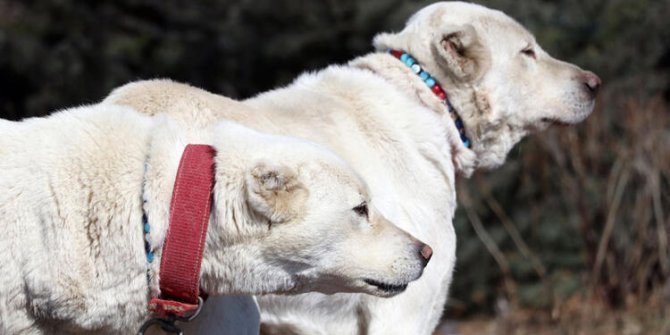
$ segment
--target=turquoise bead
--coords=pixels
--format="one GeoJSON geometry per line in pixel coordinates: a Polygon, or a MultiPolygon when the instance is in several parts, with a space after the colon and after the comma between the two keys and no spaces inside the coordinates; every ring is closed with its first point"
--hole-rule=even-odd
{"type": "Polygon", "coordinates": [[[406,61],[405,60],[406,65],[410,67],[416,63],[416,62],[411,56],[409,57],[408,57],[406,61]]]}
{"type": "Polygon", "coordinates": [[[464,138],[463,143],[466,148],[470,148],[470,143],[469,139],[465,139],[464,138]]]}
{"type": "Polygon", "coordinates": [[[152,263],[154,259],[155,256],[154,253],[150,251],[146,254],[147,258],[147,261],[150,263],[152,263]]]}
{"type": "Polygon", "coordinates": [[[428,87],[431,87],[435,85],[436,83],[434,79],[432,78],[427,78],[425,81],[428,87]]]}
{"type": "Polygon", "coordinates": [[[409,55],[405,53],[404,53],[400,56],[400,60],[404,62],[406,62],[409,57],[409,55]]]}
{"type": "Polygon", "coordinates": [[[145,233],[149,233],[150,231],[150,225],[148,223],[144,223],[144,231],[145,233]]]}
{"type": "Polygon", "coordinates": [[[420,78],[425,81],[425,80],[430,77],[429,76],[425,71],[421,71],[419,74],[420,78]]]}

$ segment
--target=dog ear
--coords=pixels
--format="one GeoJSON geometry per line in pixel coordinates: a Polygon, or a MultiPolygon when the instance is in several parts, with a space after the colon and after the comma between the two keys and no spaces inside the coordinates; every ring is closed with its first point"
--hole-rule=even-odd
{"type": "Polygon", "coordinates": [[[306,190],[298,179],[297,173],[289,167],[282,165],[272,165],[262,162],[258,162],[250,172],[247,178],[247,193],[249,205],[255,212],[264,216],[273,223],[280,223],[293,219],[297,214],[301,208],[306,196],[306,190]]]}
{"type": "Polygon", "coordinates": [[[438,64],[447,74],[461,82],[470,82],[478,79],[486,72],[489,67],[490,61],[490,52],[484,45],[480,39],[474,27],[469,24],[456,26],[452,25],[447,25],[443,26],[439,34],[436,34],[433,43],[433,51],[438,64]]]}

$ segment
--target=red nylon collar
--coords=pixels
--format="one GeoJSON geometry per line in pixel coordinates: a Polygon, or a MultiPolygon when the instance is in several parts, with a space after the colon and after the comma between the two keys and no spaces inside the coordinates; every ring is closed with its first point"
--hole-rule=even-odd
{"type": "Polygon", "coordinates": [[[150,300],[149,309],[156,317],[165,317],[171,314],[181,318],[198,308],[200,270],[203,255],[206,233],[209,221],[214,181],[214,161],[215,149],[208,145],[188,145],[184,150],[177,173],[171,202],[170,215],[170,223],[161,256],[159,288],[162,296],[150,300]]]}

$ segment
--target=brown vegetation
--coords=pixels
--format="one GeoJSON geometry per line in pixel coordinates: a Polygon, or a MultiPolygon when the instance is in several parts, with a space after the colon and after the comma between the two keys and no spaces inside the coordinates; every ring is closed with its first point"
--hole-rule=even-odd
{"type": "MultiPolygon", "coordinates": [[[[485,5],[500,9],[521,21],[536,35],[540,44],[553,55],[598,73],[605,84],[595,113],[581,125],[556,128],[530,138],[514,149],[505,165],[493,172],[479,172],[470,180],[459,180],[460,208],[455,220],[458,237],[458,263],[447,308],[448,318],[490,314],[507,323],[498,333],[515,333],[510,330],[525,323],[587,327],[589,317],[625,329],[619,320],[652,317],[668,308],[670,205],[670,82],[670,1],[646,0],[540,1],[478,0],[485,5]],[[601,314],[584,312],[592,309],[601,314]]],[[[410,15],[429,1],[381,0],[300,1],[286,0],[168,2],[155,0],[80,1],[70,0],[48,1],[0,0],[0,117],[12,119],[43,115],[61,108],[99,101],[114,87],[142,78],[168,77],[233,97],[246,97],[291,81],[298,73],[345,61],[371,50],[370,42],[374,33],[400,29],[410,15]]],[[[581,334],[569,329],[559,334],[581,334]]]]}

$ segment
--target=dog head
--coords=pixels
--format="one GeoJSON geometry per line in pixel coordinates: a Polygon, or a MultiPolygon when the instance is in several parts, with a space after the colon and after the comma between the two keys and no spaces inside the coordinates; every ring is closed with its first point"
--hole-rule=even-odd
{"type": "Polygon", "coordinates": [[[214,196],[216,218],[208,234],[208,242],[203,263],[204,273],[212,272],[226,275],[207,279],[210,292],[257,294],[266,293],[297,293],[316,291],[325,293],[348,292],[360,292],[384,296],[389,296],[402,292],[409,282],[419,278],[432,253],[431,249],[385,219],[371,204],[365,184],[339,157],[314,144],[293,138],[266,135],[229,123],[218,128],[216,134],[226,134],[217,146],[217,170],[214,196]]]}
{"type": "Polygon", "coordinates": [[[580,122],[590,114],[601,82],[595,74],[568,63],[553,58],[539,46],[531,33],[504,13],[474,4],[455,2],[442,2],[428,6],[412,16],[402,32],[392,34],[384,33],[375,37],[374,46],[380,50],[397,49],[409,52],[446,90],[452,103],[464,122],[466,133],[472,142],[472,149],[476,155],[476,167],[492,168],[502,164],[511,148],[526,135],[534,131],[542,130],[552,124],[570,124],[580,122]]]}

